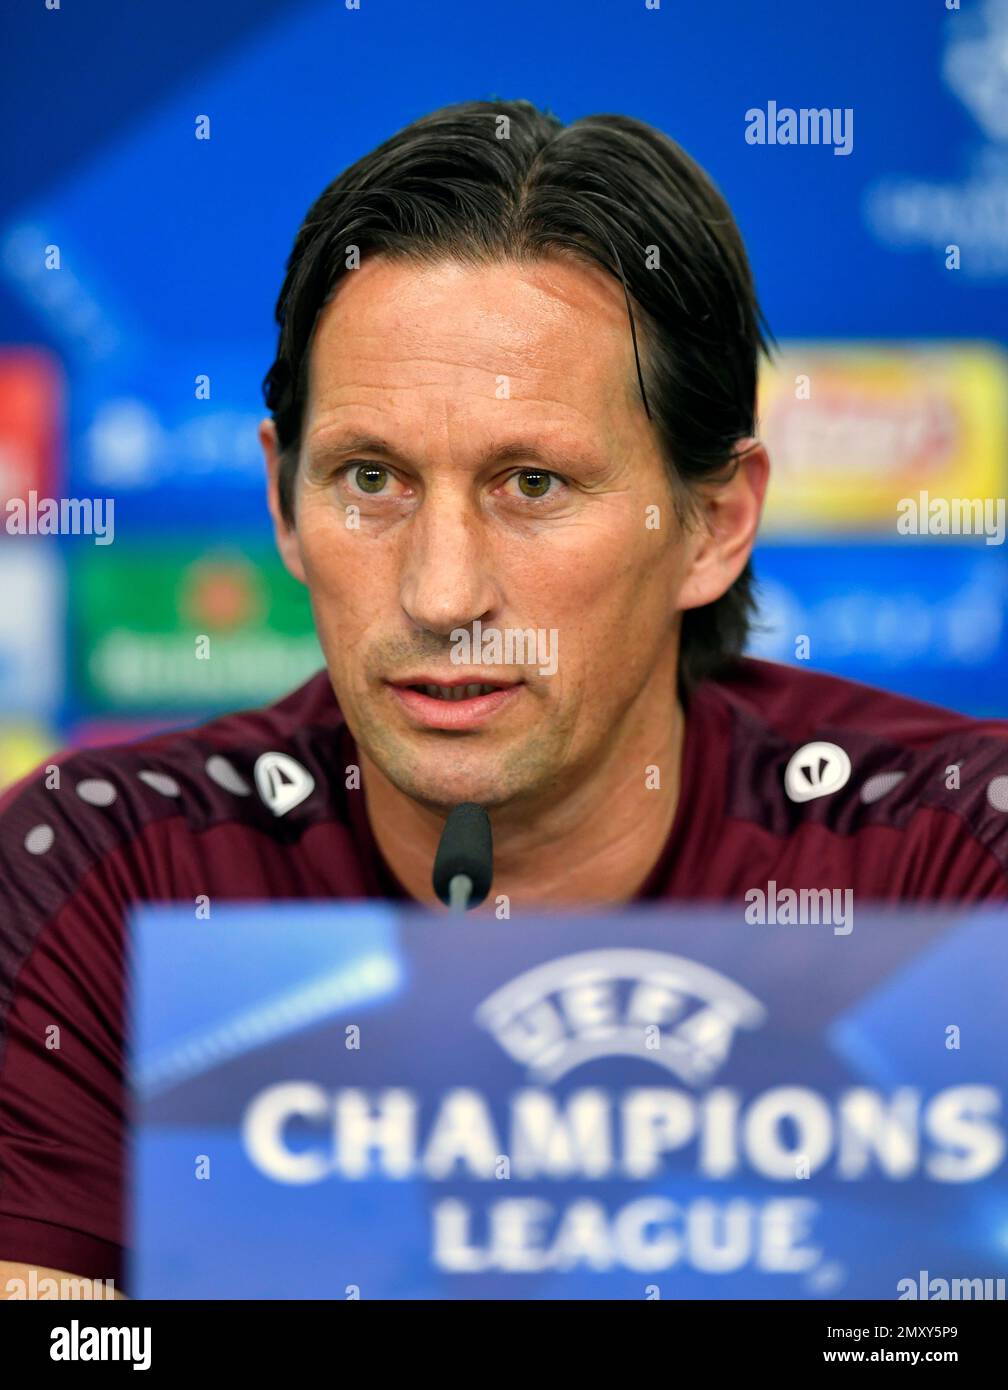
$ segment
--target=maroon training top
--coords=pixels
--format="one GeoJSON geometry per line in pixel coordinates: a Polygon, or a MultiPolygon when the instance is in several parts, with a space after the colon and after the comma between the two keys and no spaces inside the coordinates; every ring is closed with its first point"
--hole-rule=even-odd
{"type": "MultiPolygon", "coordinates": [[[[277,704],[129,745],[58,757],[59,787],[40,770],[0,799],[0,1258],[122,1283],[124,1232],[124,916],[133,903],[158,900],[404,897],[371,834],[361,791],[346,788],[358,755],[323,671],[277,704]],[[46,1045],[54,1024],[59,1028],[59,1050],[46,1045]]],[[[851,888],[861,900],[1004,900],[1008,852],[1008,722],[972,719],[840,679],[754,660],[742,660],[728,677],[700,684],[688,707],[679,805],[667,843],[638,897],[743,901],[752,887],[851,888]]]]}

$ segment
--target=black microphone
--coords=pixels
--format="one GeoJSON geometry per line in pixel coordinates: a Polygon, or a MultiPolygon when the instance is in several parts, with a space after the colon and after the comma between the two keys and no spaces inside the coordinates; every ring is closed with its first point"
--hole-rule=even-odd
{"type": "Polygon", "coordinates": [[[487,811],[477,803],[462,803],[454,808],[448,815],[436,853],[433,870],[433,888],[439,899],[454,912],[460,913],[479,906],[488,894],[493,879],[493,857],[491,825],[487,811]]]}

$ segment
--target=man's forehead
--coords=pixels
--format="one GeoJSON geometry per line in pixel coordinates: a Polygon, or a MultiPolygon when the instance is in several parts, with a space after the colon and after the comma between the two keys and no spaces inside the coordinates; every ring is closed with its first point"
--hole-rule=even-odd
{"type": "Polygon", "coordinates": [[[468,266],[449,261],[430,264],[376,257],[346,275],[319,314],[310,361],[311,398],[322,409],[334,408],[347,391],[411,387],[432,393],[460,387],[491,400],[535,401],[547,387],[548,400],[582,410],[634,398],[637,388],[628,317],[621,285],[602,270],[565,257],[520,264],[510,262],[468,266]]]}
{"type": "Polygon", "coordinates": [[[583,353],[588,344],[580,335],[590,334],[592,353],[609,346],[621,353],[628,330],[626,303],[619,282],[592,265],[574,263],[569,259],[463,265],[454,261],[420,264],[379,257],[364,262],[359,269],[347,272],[319,313],[315,341],[327,345],[346,334],[391,338],[394,344],[412,349],[431,336],[448,341],[454,338],[504,353],[533,353],[541,343],[548,343],[553,353],[565,349],[583,353]]]}

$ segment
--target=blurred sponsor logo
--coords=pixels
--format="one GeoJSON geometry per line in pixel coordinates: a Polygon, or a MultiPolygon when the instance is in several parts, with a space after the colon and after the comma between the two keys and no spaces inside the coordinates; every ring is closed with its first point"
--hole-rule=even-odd
{"type": "Polygon", "coordinates": [[[208,473],[239,473],[260,480],[263,465],[255,431],[263,412],[241,414],[192,402],[189,413],[170,420],[158,412],[154,404],[142,397],[120,396],[100,403],[87,430],[85,453],[88,476],[99,482],[125,488],[175,485],[203,477],[208,473]]]}
{"type": "Polygon", "coordinates": [[[770,660],[794,662],[798,637],[807,638],[809,665],[849,678],[905,691],[912,696],[979,715],[1002,711],[1008,608],[1008,572],[1003,549],[965,548],[955,540],[914,545],[896,540],[888,544],[761,545],[756,556],[759,607],[749,653],[770,660]]]}
{"type": "Polygon", "coordinates": [[[251,401],[262,365],[229,343],[200,345],[205,371],[194,372],[192,360],[175,354],[147,352],[84,378],[76,392],[76,416],[82,422],[72,441],[75,477],[82,490],[116,489],[117,494],[153,492],[154,504],[161,505],[166,491],[176,494],[205,486],[210,479],[227,486],[262,486],[263,463],[256,430],[264,411],[251,401]]]}
{"type": "Polygon", "coordinates": [[[95,708],[131,711],[176,709],[197,710],[240,703],[262,703],[287,692],[323,665],[305,590],[288,576],[270,546],[257,543],[244,552],[223,548],[193,555],[192,548],[180,545],[117,546],[114,553],[83,556],[74,569],[73,618],[80,653],[82,686],[95,708]]]}
{"type": "Polygon", "coordinates": [[[262,620],[266,610],[266,597],[262,590],[262,572],[243,559],[237,560],[224,556],[211,556],[193,563],[185,572],[180,589],[180,611],[185,621],[198,625],[201,630],[211,626],[220,631],[236,629],[262,620]]]}
{"type": "Polygon", "coordinates": [[[864,207],[866,224],[880,242],[897,249],[927,249],[944,258],[949,247],[959,248],[958,271],[968,278],[991,279],[1008,275],[1008,30],[1008,3],[1004,0],[989,0],[975,12],[947,16],[947,40],[942,73],[945,84],[972,115],[985,141],[971,158],[973,166],[967,177],[945,181],[898,176],[881,179],[867,190],[864,207]]]}
{"type": "Polygon", "coordinates": [[[1008,442],[1008,359],[994,347],[843,348],[824,345],[789,346],[760,382],[761,433],[770,452],[773,467],[764,520],[764,532],[823,530],[891,531],[898,501],[926,487],[934,496],[997,496],[1004,492],[1004,466],[1008,442]]]}
{"type": "Polygon", "coordinates": [[[16,545],[0,544],[0,701],[0,708],[9,716],[46,717],[58,703],[63,689],[63,629],[64,573],[60,559],[50,546],[36,540],[16,545]]]}
{"type": "Polygon", "coordinates": [[[55,359],[43,351],[32,349],[0,351],[0,506],[5,507],[14,499],[27,499],[30,492],[56,492],[60,463],[59,423],[62,413],[62,378],[55,359]]]}

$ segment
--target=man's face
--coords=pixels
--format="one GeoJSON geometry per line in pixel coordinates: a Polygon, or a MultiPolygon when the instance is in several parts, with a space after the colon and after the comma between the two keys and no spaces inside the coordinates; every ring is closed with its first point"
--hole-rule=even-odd
{"type": "Polygon", "coordinates": [[[377,258],[348,274],[321,313],[312,352],[310,386],[295,493],[295,527],[280,540],[288,565],[307,585],[332,684],[351,731],[363,751],[395,786],[422,803],[442,808],[465,800],[518,808],[566,795],[601,766],[636,720],[674,717],[678,598],[690,564],[690,542],[675,521],[670,483],[640,399],[625,300],[619,283],[596,268],[559,256],[523,265],[427,265],[377,258]],[[458,701],[427,692],[429,686],[495,686],[458,701]],[[462,644],[478,619],[483,646],[462,644]],[[531,629],[538,640],[534,652],[515,636],[531,629]]]}

